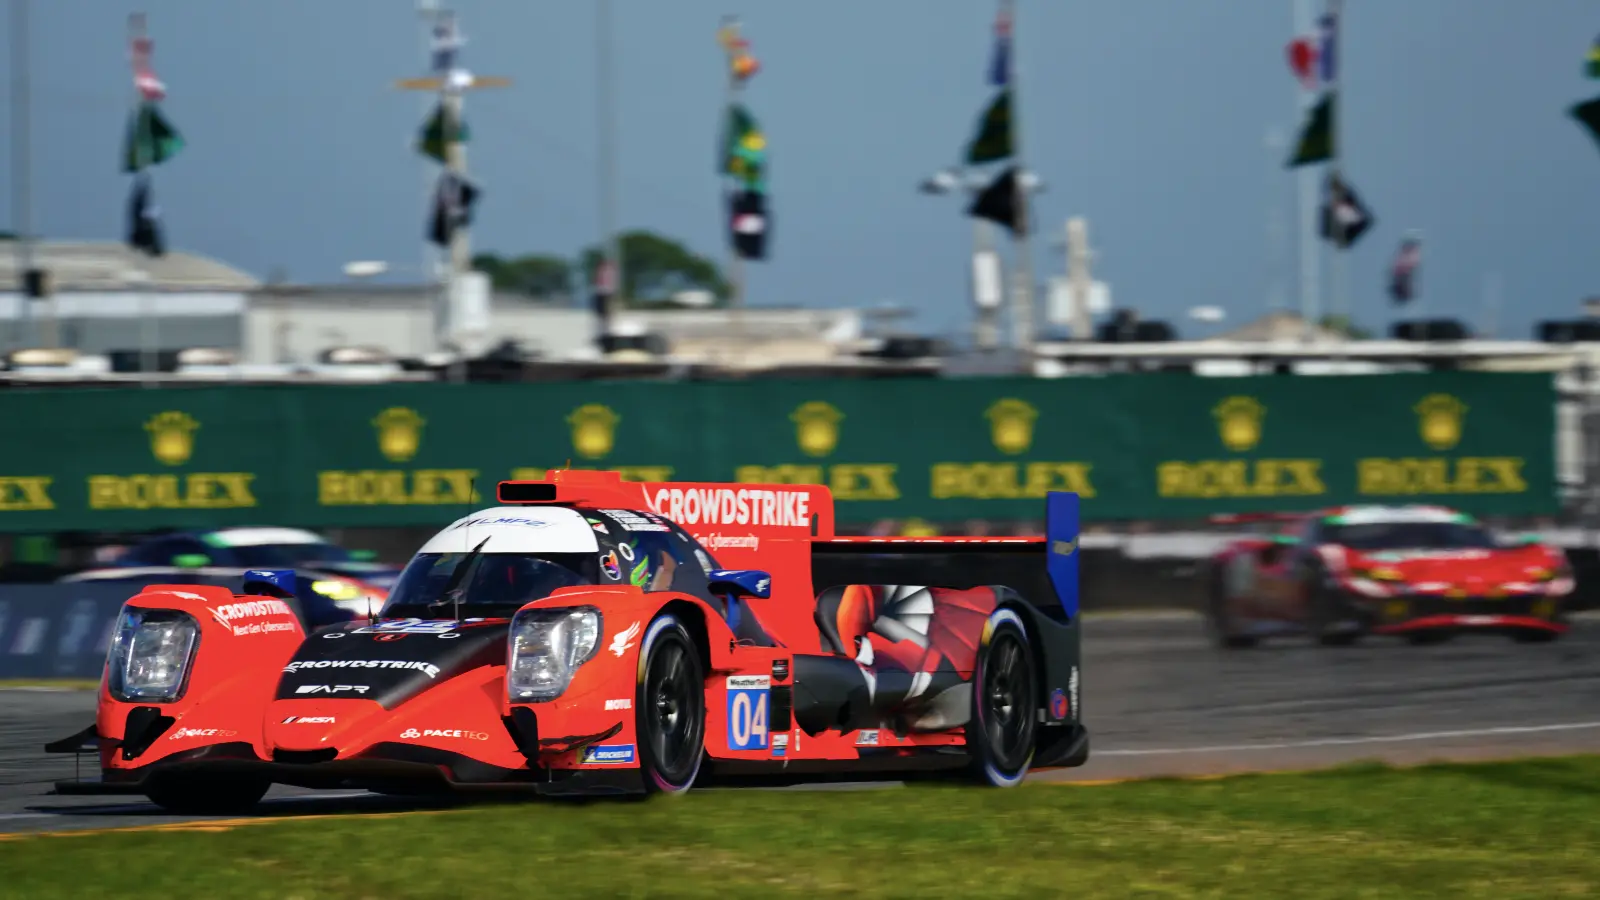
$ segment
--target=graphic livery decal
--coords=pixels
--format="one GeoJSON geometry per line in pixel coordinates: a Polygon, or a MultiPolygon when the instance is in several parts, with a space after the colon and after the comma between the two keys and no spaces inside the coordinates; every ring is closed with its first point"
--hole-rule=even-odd
{"type": "Polygon", "coordinates": [[[770,689],[770,676],[730,676],[726,679],[727,697],[728,743],[730,749],[739,751],[764,750],[768,748],[768,720],[770,689]]]}

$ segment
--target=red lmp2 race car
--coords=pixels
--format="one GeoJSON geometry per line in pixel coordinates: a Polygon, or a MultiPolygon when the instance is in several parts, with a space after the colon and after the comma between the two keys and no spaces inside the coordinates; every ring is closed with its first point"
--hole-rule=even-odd
{"type": "Polygon", "coordinates": [[[1463,630],[1497,631],[1527,642],[1551,641],[1567,630],[1563,606],[1575,583],[1563,549],[1529,540],[1502,540],[1468,515],[1439,506],[1346,506],[1307,514],[1219,516],[1217,521],[1283,521],[1278,533],[1239,539],[1211,559],[1207,624],[1224,647],[1247,648],[1274,634],[1307,632],[1323,645],[1349,645],[1369,634],[1403,635],[1412,643],[1435,643],[1463,630]]]}
{"type": "Polygon", "coordinates": [[[414,556],[375,615],[305,633],[283,601],[294,576],[284,569],[253,572],[241,596],[219,586],[153,585],[127,601],[110,648],[94,726],[46,748],[52,752],[98,752],[102,782],[79,792],[141,793],[172,812],[223,814],[247,810],[274,784],[409,794],[471,787],[521,789],[548,795],[675,793],[720,777],[819,778],[964,770],[982,784],[1014,786],[1032,769],[1082,765],[1089,754],[1079,701],[1078,495],[1048,495],[1046,538],[892,539],[834,537],[831,494],[818,486],[622,482],[615,473],[551,470],[543,481],[501,482],[495,507],[470,514],[435,534],[414,556]]]}

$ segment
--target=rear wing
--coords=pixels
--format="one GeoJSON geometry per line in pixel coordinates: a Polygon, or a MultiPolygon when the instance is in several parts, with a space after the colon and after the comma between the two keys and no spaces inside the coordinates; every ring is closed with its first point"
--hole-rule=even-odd
{"type": "Polygon", "coordinates": [[[1049,618],[1069,622],[1077,617],[1080,605],[1079,557],[1080,495],[1054,492],[1046,496],[1046,537],[818,538],[811,543],[811,575],[814,594],[832,586],[851,584],[888,584],[929,585],[962,589],[998,584],[1012,588],[1049,618]]]}

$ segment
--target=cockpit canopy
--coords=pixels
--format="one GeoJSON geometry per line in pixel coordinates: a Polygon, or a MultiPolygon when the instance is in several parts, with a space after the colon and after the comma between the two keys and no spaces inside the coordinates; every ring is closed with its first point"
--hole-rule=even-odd
{"type": "Polygon", "coordinates": [[[662,517],[645,512],[542,506],[538,507],[502,507],[480,511],[451,524],[427,541],[398,577],[381,614],[388,617],[502,617],[563,587],[629,583],[648,591],[679,591],[712,600],[706,575],[719,567],[713,557],[681,528],[662,517]]]}

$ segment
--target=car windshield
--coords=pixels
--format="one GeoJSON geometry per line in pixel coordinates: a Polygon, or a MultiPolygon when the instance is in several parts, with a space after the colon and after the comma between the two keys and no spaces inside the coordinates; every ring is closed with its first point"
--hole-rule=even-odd
{"type": "MultiPolygon", "coordinates": [[[[597,584],[598,563],[594,553],[480,553],[451,591],[459,592],[462,617],[508,617],[526,603],[549,595],[561,587],[597,584]]],[[[391,589],[381,615],[432,618],[453,615],[454,605],[445,592],[468,553],[421,553],[414,556],[391,589]]]]}
{"type": "Polygon", "coordinates": [[[247,568],[302,567],[322,563],[342,563],[352,561],[350,552],[344,548],[330,543],[296,543],[292,544],[269,544],[238,546],[230,548],[239,565],[247,568]]]}
{"type": "Polygon", "coordinates": [[[1374,522],[1370,523],[1327,526],[1326,541],[1356,550],[1385,550],[1490,549],[1498,546],[1492,534],[1479,525],[1459,522],[1374,522]]]}

